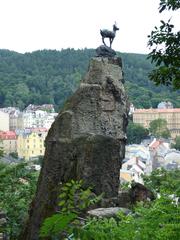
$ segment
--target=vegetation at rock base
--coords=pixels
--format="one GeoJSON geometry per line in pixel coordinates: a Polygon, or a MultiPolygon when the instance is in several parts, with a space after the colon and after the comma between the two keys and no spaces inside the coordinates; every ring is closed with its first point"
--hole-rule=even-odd
{"type": "MultiPolygon", "coordinates": [[[[161,84],[168,85],[166,86],[172,85],[174,89],[180,89],[180,35],[180,31],[175,31],[175,27],[171,22],[170,18],[167,23],[161,20],[161,24],[160,28],[156,27],[154,29],[148,37],[149,37],[148,45],[150,46],[152,50],[149,54],[149,58],[155,63],[156,68],[151,72],[149,76],[151,80],[155,82],[157,85],[161,84]]],[[[159,13],[166,11],[164,10],[173,11],[177,11],[180,7],[180,0],[160,0],[159,13]]]]}
{"type": "Polygon", "coordinates": [[[180,170],[167,171],[163,169],[159,169],[152,172],[151,176],[145,176],[144,181],[146,186],[153,190],[156,195],[160,193],[160,197],[155,200],[156,201],[141,203],[143,202],[138,203],[133,209],[133,214],[128,215],[126,216],[121,213],[120,212],[116,218],[104,219],[88,219],[87,224],[84,228],[77,229],[74,233],[75,239],[87,240],[98,240],[102,239],[123,240],[153,240],[151,239],[158,240],[172,240],[170,239],[176,240],[180,239],[180,204],[176,201],[178,196],[180,198],[180,170]]]}
{"type": "Polygon", "coordinates": [[[35,192],[38,175],[38,173],[29,169],[27,166],[27,163],[13,164],[10,165],[0,162],[0,209],[6,214],[7,218],[7,223],[4,228],[3,231],[7,233],[10,239],[10,240],[14,240],[18,239],[18,236],[26,220],[29,206],[35,192]]]}
{"type": "Polygon", "coordinates": [[[59,212],[56,213],[46,219],[45,220],[41,228],[40,235],[42,237],[50,237],[53,239],[57,237],[57,239],[63,239],[73,232],[73,229],[77,229],[81,224],[79,219],[78,216],[82,216],[83,212],[90,206],[100,201],[102,195],[98,196],[95,196],[91,190],[91,188],[89,187],[85,189],[83,187],[83,182],[82,180],[78,181],[71,180],[71,181],[65,184],[61,187],[59,198],[59,212]]]}
{"type": "MultiPolygon", "coordinates": [[[[87,70],[90,58],[96,55],[95,50],[91,49],[76,50],[72,49],[64,49],[60,51],[52,50],[45,50],[22,54],[6,50],[0,50],[0,107],[15,106],[23,109],[30,104],[42,104],[47,103],[55,105],[57,111],[61,108],[68,97],[72,95],[79,85],[80,80],[82,79],[87,70]]],[[[139,54],[118,53],[122,58],[125,81],[125,85],[131,102],[138,108],[155,108],[159,102],[167,100],[173,103],[174,107],[180,107],[179,91],[172,91],[170,87],[156,87],[152,82],[148,80],[148,74],[153,69],[153,65],[147,59],[147,55],[139,54]]]]}
{"type": "MultiPolygon", "coordinates": [[[[120,212],[116,218],[104,219],[87,219],[83,228],[78,218],[91,203],[95,203],[98,199],[91,196],[91,189],[82,189],[82,182],[73,181],[64,185],[64,189],[60,193],[60,208],[64,210],[52,216],[43,227],[42,234],[47,234],[53,229],[57,230],[52,240],[58,240],[63,238],[57,237],[57,232],[73,234],[73,239],[91,240],[108,239],[133,240],[137,239],[142,240],[149,240],[153,239],[158,240],[180,239],[180,206],[176,198],[180,196],[180,170],[175,170],[167,171],[163,169],[157,169],[149,176],[144,176],[144,182],[146,186],[154,192],[156,196],[161,195],[154,201],[150,202],[140,203],[133,207],[133,214],[126,216],[120,212]],[[74,199],[74,193],[77,193],[74,199]]],[[[25,163],[13,165],[8,165],[1,163],[0,166],[0,208],[7,214],[7,224],[4,230],[9,234],[11,240],[18,240],[18,235],[24,224],[26,219],[29,205],[35,191],[38,173],[28,169],[25,163]]]]}
{"type": "Polygon", "coordinates": [[[177,240],[180,238],[180,207],[173,204],[171,200],[165,197],[161,197],[152,203],[146,204],[139,203],[134,210],[134,214],[126,216],[120,213],[116,218],[104,219],[95,219],[89,220],[87,226],[76,233],[74,239],[78,239],[85,240],[85,239],[92,240],[99,240],[101,239],[106,240],[110,239],[115,240],[152,240],[168,240],[172,239],[177,240]]]}
{"type": "MultiPolygon", "coordinates": [[[[73,224],[73,218],[69,219],[68,224],[71,223],[70,233],[73,232],[73,239],[90,240],[112,239],[113,240],[127,240],[125,239],[134,240],[138,239],[141,240],[149,240],[153,239],[158,240],[168,240],[172,239],[177,240],[180,238],[180,205],[175,199],[180,196],[180,191],[179,187],[180,181],[180,170],[167,171],[163,169],[157,169],[149,176],[145,176],[144,179],[145,185],[152,190],[157,195],[161,196],[152,202],[141,202],[132,208],[133,213],[126,216],[121,212],[119,212],[116,218],[102,218],[104,219],[91,218],[87,219],[85,226],[81,227],[82,226],[73,224]]],[[[54,214],[51,219],[47,219],[47,223],[43,226],[43,230],[46,234],[54,225],[54,214]]],[[[67,229],[67,214],[65,219],[61,218],[61,224],[59,221],[59,227],[62,231],[67,229]],[[63,223],[66,222],[66,223],[63,230],[63,223]]],[[[52,233],[51,239],[55,240],[63,239],[57,236],[54,238],[52,233]]],[[[58,230],[58,222],[56,217],[55,222],[58,230]]],[[[62,205],[64,205],[63,201],[62,205]]]]}

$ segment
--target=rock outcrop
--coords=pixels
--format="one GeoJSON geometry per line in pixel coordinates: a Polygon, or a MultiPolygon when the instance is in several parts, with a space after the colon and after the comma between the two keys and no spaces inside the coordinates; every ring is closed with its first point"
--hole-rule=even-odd
{"type": "Polygon", "coordinates": [[[116,53],[113,49],[107,46],[103,45],[102,45],[100,46],[96,49],[97,58],[98,57],[115,57],[116,53]]]}
{"type": "Polygon", "coordinates": [[[91,59],[88,71],[78,90],[74,94],[65,104],[63,109],[57,117],[50,130],[46,139],[46,148],[44,160],[38,183],[37,193],[32,203],[26,228],[21,237],[24,240],[37,240],[40,226],[44,218],[50,215],[56,211],[58,193],[61,183],[67,182],[71,179],[83,179],[86,186],[92,186],[95,194],[105,193],[105,198],[115,198],[118,196],[119,180],[119,171],[121,164],[121,160],[124,158],[126,137],[126,131],[128,112],[128,107],[127,98],[123,84],[123,74],[122,70],[121,59],[117,57],[113,58],[96,57],[91,59]]]}

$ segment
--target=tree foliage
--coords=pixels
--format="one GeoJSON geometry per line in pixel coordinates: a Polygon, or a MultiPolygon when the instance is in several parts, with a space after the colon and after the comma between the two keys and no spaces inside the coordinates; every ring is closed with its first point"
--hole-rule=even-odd
{"type": "Polygon", "coordinates": [[[136,207],[134,215],[123,216],[125,215],[119,213],[119,218],[104,219],[94,219],[90,220],[85,228],[80,230],[74,239],[89,240],[99,240],[101,239],[106,240],[110,239],[115,240],[152,240],[164,240],[179,239],[180,237],[180,214],[180,207],[173,204],[171,200],[167,198],[163,197],[158,199],[152,203],[146,205],[140,204],[136,207]]]}
{"type": "Polygon", "coordinates": [[[175,139],[175,143],[172,144],[172,148],[174,148],[180,151],[180,136],[177,136],[175,139]]]}
{"type": "Polygon", "coordinates": [[[147,129],[140,125],[132,122],[133,121],[130,121],[127,128],[127,143],[130,144],[140,144],[142,140],[146,138],[149,134],[149,133],[148,129],[147,129]]]}
{"type": "Polygon", "coordinates": [[[39,173],[29,170],[26,163],[17,164],[13,165],[8,165],[4,163],[0,163],[0,209],[6,213],[7,219],[7,224],[4,231],[8,233],[10,240],[14,240],[18,239],[18,236],[22,228],[26,218],[29,206],[35,191],[38,174],[39,173]]]}
{"type": "Polygon", "coordinates": [[[151,190],[156,193],[167,194],[165,195],[169,194],[169,195],[173,194],[179,197],[180,197],[180,170],[178,169],[168,171],[164,169],[157,169],[153,171],[150,176],[143,175],[143,179],[145,186],[151,190]]]}
{"type": "Polygon", "coordinates": [[[1,159],[4,155],[4,151],[2,147],[0,145],[0,157],[1,159]]]}
{"type": "Polygon", "coordinates": [[[104,240],[108,239],[117,240],[153,240],[163,240],[180,239],[180,205],[175,202],[171,197],[171,194],[178,197],[180,196],[179,183],[180,185],[180,170],[167,171],[162,169],[154,171],[151,175],[144,178],[145,183],[149,188],[157,193],[160,193],[160,197],[155,200],[151,202],[142,203],[142,202],[138,204],[132,209],[133,213],[126,216],[121,212],[114,218],[106,219],[108,218],[98,219],[89,219],[86,226],[75,231],[75,239],[88,240],[98,240],[102,239],[104,240]]]}
{"type": "Polygon", "coordinates": [[[101,198],[101,195],[97,197],[93,194],[90,187],[89,187],[85,189],[83,187],[83,182],[82,180],[78,181],[71,180],[70,182],[64,184],[61,188],[60,194],[59,197],[59,212],[56,213],[51,216],[44,221],[40,231],[40,236],[43,237],[57,237],[57,239],[66,239],[67,235],[72,233],[74,228],[76,228],[76,229],[81,225],[78,216],[82,215],[82,214],[89,206],[94,204],[98,202],[101,198]]]}
{"type": "MultiPolygon", "coordinates": [[[[89,61],[91,57],[95,56],[95,51],[92,49],[77,50],[71,49],[64,49],[60,51],[50,50],[34,51],[36,52],[21,54],[6,50],[0,50],[0,107],[14,106],[19,107],[22,109],[30,104],[43,104],[45,103],[54,104],[57,111],[61,108],[66,100],[76,90],[88,67],[89,61]]],[[[146,55],[138,54],[117,53],[122,57],[123,63],[123,70],[125,74],[125,85],[131,102],[138,108],[145,108],[156,107],[159,102],[167,100],[173,103],[174,107],[180,107],[180,100],[178,92],[173,92],[170,88],[160,87],[156,87],[152,82],[148,80],[148,73],[152,70],[152,66],[146,55]]]]}
{"type": "MultiPolygon", "coordinates": [[[[149,36],[148,44],[152,50],[149,54],[149,58],[151,58],[152,62],[155,63],[156,68],[149,75],[151,80],[155,82],[157,85],[161,84],[168,85],[166,86],[172,85],[174,89],[180,89],[180,31],[175,32],[174,26],[171,21],[165,22],[161,19],[161,26],[154,29],[149,36]]],[[[160,0],[159,12],[161,13],[165,10],[172,10],[174,11],[180,8],[180,0],[160,0]]]]}
{"type": "Polygon", "coordinates": [[[163,138],[169,138],[170,136],[170,132],[168,128],[167,127],[167,121],[164,119],[158,118],[160,119],[156,119],[150,122],[149,130],[152,135],[158,138],[162,137],[163,138]]]}

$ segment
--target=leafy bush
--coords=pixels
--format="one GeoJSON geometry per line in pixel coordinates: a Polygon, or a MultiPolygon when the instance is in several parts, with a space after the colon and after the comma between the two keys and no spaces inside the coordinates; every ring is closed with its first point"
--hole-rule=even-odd
{"type": "Polygon", "coordinates": [[[124,216],[122,212],[116,218],[104,219],[90,219],[87,223],[86,227],[79,229],[75,232],[74,239],[89,240],[110,240],[148,240],[172,240],[170,239],[176,240],[180,239],[180,206],[176,206],[170,199],[162,197],[163,198],[158,199],[151,203],[145,205],[141,203],[136,207],[133,215],[124,216]]]}
{"type": "Polygon", "coordinates": [[[106,219],[98,219],[94,218],[88,220],[85,227],[74,230],[74,239],[89,240],[104,240],[108,239],[115,240],[170,240],[180,240],[180,205],[175,201],[175,197],[180,197],[180,170],[167,171],[163,169],[159,169],[152,172],[151,176],[145,176],[144,181],[146,186],[155,192],[160,194],[159,198],[152,202],[140,203],[134,207],[133,214],[126,216],[121,213],[120,212],[116,218],[106,219]]]}
{"type": "Polygon", "coordinates": [[[63,185],[60,192],[59,199],[59,203],[60,211],[57,213],[48,218],[44,221],[40,231],[40,236],[43,237],[52,236],[50,237],[55,237],[61,236],[60,240],[61,239],[72,233],[74,228],[78,228],[80,226],[80,222],[78,218],[78,216],[82,214],[84,210],[88,208],[91,205],[96,203],[101,199],[101,195],[97,197],[93,194],[90,187],[86,189],[83,188],[83,184],[82,180],[78,181],[71,180],[71,181],[63,185]]]}
{"type": "Polygon", "coordinates": [[[150,176],[148,176],[144,175],[143,178],[144,184],[150,189],[156,193],[158,193],[168,195],[174,194],[175,195],[178,197],[180,197],[180,170],[178,169],[168,171],[164,169],[157,169],[153,171],[150,176]]]}
{"type": "Polygon", "coordinates": [[[6,213],[7,217],[7,223],[5,227],[4,231],[8,233],[10,240],[18,239],[18,236],[21,230],[27,215],[29,205],[35,192],[37,179],[38,177],[38,172],[30,171],[27,167],[27,163],[23,163],[11,165],[3,164],[5,163],[0,163],[0,209],[6,213]]]}

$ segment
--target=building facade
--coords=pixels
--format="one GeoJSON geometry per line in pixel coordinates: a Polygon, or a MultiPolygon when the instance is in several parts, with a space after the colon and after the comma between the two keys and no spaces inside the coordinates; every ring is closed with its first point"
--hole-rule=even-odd
{"type": "Polygon", "coordinates": [[[10,155],[8,154],[13,153],[17,152],[17,137],[15,132],[11,131],[1,131],[0,134],[0,145],[2,148],[5,154],[10,155]]]}
{"type": "Polygon", "coordinates": [[[29,160],[35,158],[36,158],[39,156],[43,156],[45,151],[44,142],[47,135],[47,129],[40,128],[38,129],[28,129],[23,131],[19,133],[17,141],[17,147],[18,157],[20,158],[24,158],[25,160],[29,160]]]}
{"type": "Polygon", "coordinates": [[[165,108],[166,109],[136,109],[133,114],[133,122],[141,125],[146,128],[150,128],[149,127],[150,122],[156,119],[160,119],[158,118],[165,119],[167,122],[167,127],[170,131],[171,133],[171,137],[174,138],[180,135],[180,108],[173,108],[169,109],[165,108]]]}
{"type": "Polygon", "coordinates": [[[0,131],[9,131],[9,114],[4,112],[0,110],[0,131]]]}

